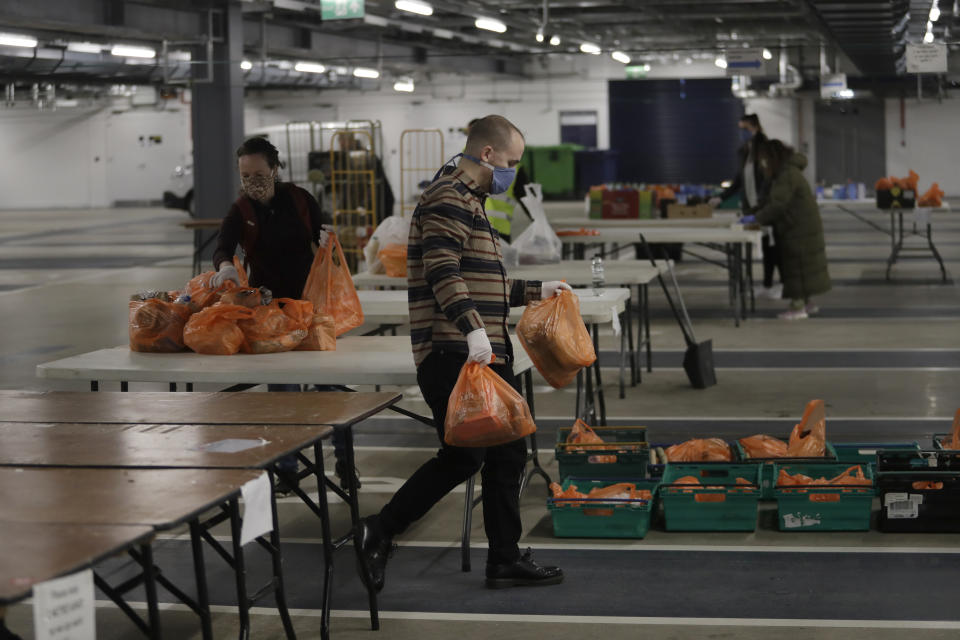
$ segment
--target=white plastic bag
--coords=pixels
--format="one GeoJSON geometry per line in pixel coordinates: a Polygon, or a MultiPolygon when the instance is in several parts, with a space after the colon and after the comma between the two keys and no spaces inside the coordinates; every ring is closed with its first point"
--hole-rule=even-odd
{"type": "Polygon", "coordinates": [[[527,192],[521,199],[534,221],[510,244],[518,252],[519,264],[523,265],[534,264],[548,264],[560,262],[562,255],[562,243],[550,225],[543,207],[542,190],[540,184],[527,184],[525,188],[527,192]]]}
{"type": "Polygon", "coordinates": [[[407,245],[409,233],[411,218],[392,215],[383,220],[373,233],[364,249],[365,260],[368,266],[368,272],[374,274],[381,274],[385,272],[384,268],[377,255],[380,250],[390,244],[398,244],[407,245]]]}

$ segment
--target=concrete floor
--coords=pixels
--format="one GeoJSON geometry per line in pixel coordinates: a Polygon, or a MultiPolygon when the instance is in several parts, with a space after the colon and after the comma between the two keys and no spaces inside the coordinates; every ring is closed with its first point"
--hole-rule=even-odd
{"type": "MultiPolygon", "coordinates": [[[[533,546],[539,558],[565,565],[568,580],[559,587],[499,594],[482,589],[484,542],[481,513],[474,514],[474,572],[461,574],[456,550],[464,497],[460,488],[402,536],[381,600],[381,632],[371,634],[349,551],[337,556],[333,622],[334,638],[578,638],[585,635],[611,638],[766,638],[786,632],[797,638],[894,639],[909,634],[921,640],[956,636],[960,621],[955,605],[960,589],[943,575],[956,569],[958,535],[915,535],[878,533],[788,534],[777,532],[769,505],[765,505],[755,534],[666,533],[658,523],[644,541],[554,539],[540,479],[523,495],[524,546],[533,546]]],[[[935,262],[918,258],[896,265],[893,284],[882,278],[890,237],[839,210],[826,210],[824,216],[834,290],[821,298],[822,316],[790,324],[774,318],[784,303],[759,299],[756,315],[736,329],[726,309],[725,273],[691,258],[678,265],[678,275],[699,339],[712,338],[715,349],[741,365],[718,369],[719,385],[704,391],[691,390],[678,363],[683,342],[658,289],[652,289],[653,340],[659,366],[621,400],[616,397],[616,369],[603,370],[608,413],[616,424],[649,424],[651,441],[668,442],[699,435],[733,438],[763,431],[784,438],[809,399],[822,396],[828,404],[828,436],[837,440],[929,441],[930,433],[946,431],[960,400],[960,292],[955,281],[940,286],[935,262]],[[750,363],[765,351],[763,367],[750,363]],[[880,350],[884,363],[868,359],[880,350]]],[[[126,298],[140,288],[178,289],[190,276],[191,235],[177,225],[186,215],[159,209],[0,212],[0,389],[86,389],[85,383],[41,380],[33,375],[37,363],[126,342],[126,298]]],[[[373,418],[357,428],[362,512],[374,512],[437,446],[430,429],[392,415],[373,418]]],[[[286,576],[299,637],[318,638],[318,523],[294,498],[280,500],[281,532],[286,543],[286,576]]],[[[549,450],[557,427],[572,423],[573,391],[552,389],[538,379],[536,399],[541,448],[549,450]]],[[[216,637],[231,637],[236,631],[228,574],[207,554],[216,607],[216,637]]],[[[935,215],[935,239],[952,276],[960,274],[960,213],[935,215]]],[[[99,637],[110,639],[140,637],[109,602],[97,610],[99,637]]],[[[166,572],[189,580],[182,534],[159,540],[157,556],[174,566],[166,572]]],[[[162,614],[167,638],[199,638],[193,616],[172,606],[162,614]]],[[[275,611],[266,606],[254,615],[253,638],[282,638],[275,611]]],[[[30,606],[22,603],[7,612],[10,626],[30,638],[30,606]]],[[[331,502],[335,532],[347,528],[350,515],[341,503],[331,502]]],[[[416,389],[404,389],[406,407],[426,411],[416,389]]],[[[549,451],[541,456],[547,471],[556,478],[557,464],[549,451]]],[[[600,349],[613,352],[618,340],[604,332],[600,349]]],[[[123,571],[124,562],[108,561],[104,571],[123,571]]],[[[166,390],[158,385],[131,384],[133,390],[166,390]]]]}

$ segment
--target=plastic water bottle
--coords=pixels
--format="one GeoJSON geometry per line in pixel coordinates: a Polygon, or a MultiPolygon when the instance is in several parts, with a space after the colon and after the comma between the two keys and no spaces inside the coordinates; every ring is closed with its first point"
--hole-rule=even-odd
{"type": "Polygon", "coordinates": [[[603,260],[599,255],[592,258],[591,266],[592,276],[592,287],[596,295],[602,294],[605,282],[603,260]]]}

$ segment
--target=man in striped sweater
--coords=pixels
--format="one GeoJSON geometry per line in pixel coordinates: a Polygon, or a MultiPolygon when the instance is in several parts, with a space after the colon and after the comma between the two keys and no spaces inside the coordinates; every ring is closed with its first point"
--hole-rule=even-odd
{"type": "Polygon", "coordinates": [[[525,439],[490,448],[455,448],[443,442],[447,403],[462,367],[468,360],[488,365],[514,388],[520,389],[513,372],[513,351],[507,327],[510,306],[520,306],[569,288],[565,283],[513,280],[506,276],[496,233],[482,208],[488,194],[502,193],[510,185],[524,149],[524,138],[518,129],[504,117],[493,115],[478,120],[471,130],[459,165],[444,168],[425,190],[413,214],[408,245],[408,292],[412,345],[420,390],[431,409],[442,449],[415,472],[377,515],[364,518],[358,526],[357,543],[361,546],[360,575],[367,587],[383,588],[386,562],[393,549],[392,540],[459,484],[481,471],[484,525],[489,544],[485,583],[489,588],[557,584],[564,578],[560,568],[537,565],[528,551],[521,556],[518,544],[522,531],[519,509],[519,489],[527,454],[525,439]]]}

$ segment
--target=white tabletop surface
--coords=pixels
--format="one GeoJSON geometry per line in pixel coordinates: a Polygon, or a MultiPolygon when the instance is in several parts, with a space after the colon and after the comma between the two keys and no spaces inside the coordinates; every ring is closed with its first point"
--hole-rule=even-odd
{"type": "MultiPolygon", "coordinates": [[[[590,260],[564,260],[556,264],[538,265],[524,265],[508,268],[508,277],[512,277],[530,280],[547,280],[562,279],[573,287],[592,285],[592,273],[590,260]]],[[[629,286],[648,283],[656,278],[657,272],[648,260],[628,259],[624,260],[604,259],[605,281],[608,285],[629,286]]],[[[365,272],[353,276],[354,285],[359,288],[382,287],[401,289],[407,289],[407,281],[405,277],[393,277],[382,274],[373,274],[365,272]]],[[[668,261],[657,260],[660,273],[665,273],[668,261]]]]}
{"type": "MultiPolygon", "coordinates": [[[[337,340],[337,351],[297,351],[269,354],[238,354],[230,356],[203,355],[194,353],[158,354],[132,352],[127,346],[103,349],[38,365],[37,376],[45,378],[113,381],[219,383],[224,385],[278,383],[362,385],[395,385],[406,386],[418,384],[409,336],[349,336],[337,340]]],[[[512,336],[515,357],[514,372],[519,375],[533,365],[517,338],[512,336]]]]}
{"type": "MultiPolygon", "coordinates": [[[[363,309],[365,322],[376,324],[405,324],[409,322],[407,292],[403,290],[386,290],[378,291],[363,290],[357,292],[363,309]]],[[[631,296],[628,288],[604,288],[598,296],[592,289],[580,289],[574,290],[580,301],[581,314],[585,324],[610,324],[613,320],[613,315],[622,313],[625,309],[626,300],[631,296]]],[[[510,315],[510,322],[516,324],[527,307],[512,307],[510,315]]]]}
{"type": "Polygon", "coordinates": [[[730,227],[735,225],[739,229],[738,221],[740,217],[739,212],[715,212],[712,218],[642,219],[593,219],[585,217],[556,218],[549,221],[551,225],[555,230],[568,229],[577,230],[581,228],[590,229],[615,228],[636,228],[640,229],[653,228],[717,227],[730,227]]]}
{"type": "Polygon", "coordinates": [[[636,227],[599,228],[598,235],[586,236],[560,236],[561,242],[571,244],[588,244],[613,243],[626,244],[639,242],[641,232],[648,243],[747,243],[759,245],[763,234],[761,230],[747,230],[737,226],[737,228],[717,227],[653,227],[640,229],[636,227]]]}

